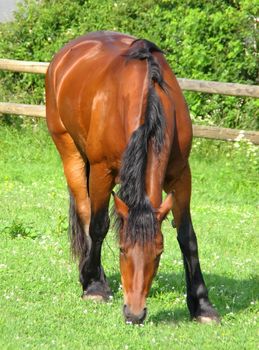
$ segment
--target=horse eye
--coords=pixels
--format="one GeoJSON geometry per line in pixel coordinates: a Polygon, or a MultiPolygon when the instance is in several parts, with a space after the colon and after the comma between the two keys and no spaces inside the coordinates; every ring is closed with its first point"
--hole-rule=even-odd
{"type": "Polygon", "coordinates": [[[119,249],[121,254],[125,254],[125,249],[121,247],[119,249]]]}

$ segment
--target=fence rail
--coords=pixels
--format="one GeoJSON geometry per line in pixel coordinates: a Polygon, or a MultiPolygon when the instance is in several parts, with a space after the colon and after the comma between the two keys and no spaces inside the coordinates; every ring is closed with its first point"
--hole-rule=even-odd
{"type": "MultiPolygon", "coordinates": [[[[259,98],[259,86],[231,83],[226,83],[178,78],[179,85],[184,90],[214,94],[218,94],[259,98]]],[[[193,132],[195,137],[214,139],[229,141],[237,141],[241,139],[246,139],[255,144],[259,144],[259,132],[255,131],[247,131],[217,127],[193,125],[193,132]]],[[[21,61],[5,59],[0,59],[0,70],[41,74],[45,74],[47,70],[49,63],[45,62],[37,62],[21,61]]],[[[12,114],[36,117],[45,117],[45,105],[32,105],[9,103],[0,102],[0,114],[12,114]]]]}
{"type": "Polygon", "coordinates": [[[10,103],[0,102],[0,114],[8,114],[21,115],[35,117],[41,117],[45,118],[46,115],[45,110],[45,106],[43,105],[34,105],[22,104],[10,103]]]}
{"type": "Polygon", "coordinates": [[[0,70],[5,70],[17,72],[23,72],[41,74],[45,74],[50,63],[46,62],[41,62],[25,61],[6,59],[0,59],[0,70]]]}
{"type": "MultiPolygon", "coordinates": [[[[234,83],[226,83],[211,81],[198,80],[181,78],[177,78],[180,87],[184,90],[206,93],[215,94],[221,94],[226,95],[237,96],[252,97],[259,98],[259,86],[242,84],[234,83]]],[[[47,62],[35,62],[14,60],[4,59],[0,59],[0,70],[6,70],[18,72],[23,72],[41,74],[45,74],[47,70],[49,63],[47,62]]]]}
{"type": "Polygon", "coordinates": [[[198,92],[214,94],[249,97],[259,98],[259,86],[234,83],[226,83],[211,81],[197,80],[181,78],[177,78],[180,86],[183,90],[193,91],[198,92]]]}
{"type": "MultiPolygon", "coordinates": [[[[253,131],[248,131],[240,130],[218,127],[211,126],[207,126],[193,125],[193,133],[195,137],[199,137],[204,138],[221,140],[228,141],[239,141],[242,139],[246,139],[255,144],[259,144],[259,132],[253,131]]],[[[30,116],[45,118],[45,105],[31,105],[10,103],[6,103],[0,102],[0,114],[12,114],[30,116]]]]}

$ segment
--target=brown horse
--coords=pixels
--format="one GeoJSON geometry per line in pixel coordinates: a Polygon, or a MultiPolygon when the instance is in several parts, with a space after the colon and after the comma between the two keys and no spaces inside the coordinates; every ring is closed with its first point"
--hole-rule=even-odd
{"type": "Polygon", "coordinates": [[[79,38],[69,43],[56,54],[49,67],[46,77],[46,103],[48,128],[63,161],[64,171],[70,193],[70,226],[72,251],[79,259],[80,280],[83,290],[83,298],[107,300],[111,294],[101,262],[101,252],[102,244],[109,227],[108,205],[112,193],[114,197],[119,235],[121,276],[124,294],[124,315],[127,322],[142,323],[146,316],[146,299],[159,264],[160,257],[163,251],[163,238],[160,225],[168,213],[172,209],[179,243],[183,256],[187,287],[187,304],[192,318],[202,322],[218,321],[219,317],[208,299],[208,293],[200,268],[196,237],[193,229],[190,212],[191,176],[188,160],[192,139],[192,128],[187,106],[176,79],[159,48],[154,44],[146,40],[137,40],[132,36],[111,32],[95,32],[79,38]],[[111,192],[116,184],[120,184],[118,196],[111,192]],[[162,204],[162,190],[168,194],[162,204]]]}

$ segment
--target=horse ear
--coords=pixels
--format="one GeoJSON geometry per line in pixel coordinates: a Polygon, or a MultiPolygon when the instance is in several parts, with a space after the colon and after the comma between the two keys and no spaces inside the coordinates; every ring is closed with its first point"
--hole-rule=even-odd
{"type": "Polygon", "coordinates": [[[164,201],[159,208],[157,214],[157,220],[161,222],[166,216],[172,208],[173,206],[173,194],[171,193],[169,193],[164,201]]]}
{"type": "Polygon", "coordinates": [[[125,219],[128,217],[128,212],[129,210],[127,205],[112,191],[112,194],[114,198],[115,207],[117,214],[121,216],[124,220],[125,219]]]}

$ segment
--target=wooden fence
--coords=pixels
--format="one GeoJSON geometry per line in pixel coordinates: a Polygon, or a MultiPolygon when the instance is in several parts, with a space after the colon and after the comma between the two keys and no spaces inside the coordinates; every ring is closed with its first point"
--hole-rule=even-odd
{"type": "MultiPolygon", "coordinates": [[[[204,93],[251,97],[255,98],[259,98],[259,86],[231,83],[225,83],[210,81],[197,80],[178,78],[179,85],[184,90],[200,92],[204,93]]],[[[243,138],[248,140],[255,144],[259,144],[259,132],[255,131],[247,131],[225,128],[193,125],[194,136],[197,137],[230,141],[237,141],[243,139],[243,138]]],[[[0,70],[5,70],[19,72],[23,72],[41,74],[45,74],[48,67],[49,63],[45,62],[33,62],[4,59],[0,59],[0,70]]],[[[45,117],[45,105],[31,105],[0,102],[0,114],[14,114],[39,117],[45,117]]]]}

